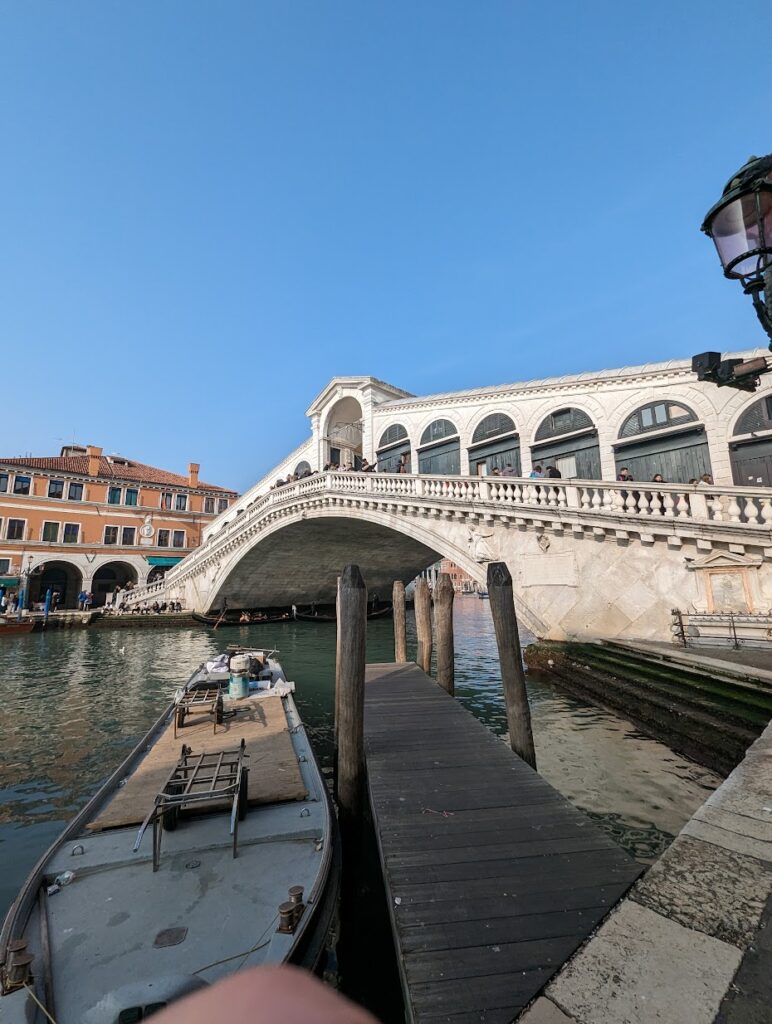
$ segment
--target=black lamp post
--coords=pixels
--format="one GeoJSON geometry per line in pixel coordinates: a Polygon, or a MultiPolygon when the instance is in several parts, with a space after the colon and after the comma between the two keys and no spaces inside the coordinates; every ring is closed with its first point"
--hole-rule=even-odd
{"type": "MultiPolygon", "coordinates": [[[[762,157],[752,157],[728,182],[719,201],[708,211],[701,228],[714,241],[726,277],[740,281],[746,294],[750,295],[758,317],[772,345],[772,154],[762,157]]],[[[700,379],[753,391],[758,385],[758,376],[772,368],[765,358],[750,360],[720,360],[720,354],[710,352],[693,357],[693,368],[700,379]]]]}

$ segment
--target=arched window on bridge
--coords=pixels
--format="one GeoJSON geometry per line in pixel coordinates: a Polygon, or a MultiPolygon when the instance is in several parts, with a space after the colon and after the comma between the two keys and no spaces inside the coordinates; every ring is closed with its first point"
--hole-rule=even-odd
{"type": "Polygon", "coordinates": [[[635,480],[648,481],[660,473],[666,482],[685,483],[712,471],[705,428],[697,422],[697,417],[691,409],[679,402],[660,400],[642,406],[633,412],[623,423],[614,446],[616,469],[626,467],[635,480]]]}
{"type": "Polygon", "coordinates": [[[469,450],[470,473],[478,475],[488,475],[495,467],[502,471],[509,466],[515,476],[521,476],[520,441],[514,421],[504,413],[494,413],[485,417],[475,428],[469,450]]]}
{"type": "Polygon", "coordinates": [[[432,422],[422,433],[418,455],[419,473],[425,474],[460,475],[460,441],[457,428],[452,422],[446,419],[439,419],[432,422]]]}
{"type": "Polygon", "coordinates": [[[772,397],[767,396],[756,401],[739,417],[734,432],[734,437],[740,438],[746,435],[742,440],[732,440],[729,445],[734,485],[740,486],[772,486],[772,397]]]}
{"type": "Polygon", "coordinates": [[[311,467],[308,461],[303,460],[296,466],[294,471],[294,475],[299,478],[310,475],[311,473],[311,467]]]}
{"type": "Polygon", "coordinates": [[[377,471],[387,473],[397,473],[400,460],[403,454],[408,456],[408,467],[410,471],[411,455],[410,443],[407,431],[403,425],[397,423],[391,425],[382,433],[376,453],[377,471]]]}
{"type": "Polygon", "coordinates": [[[558,469],[563,478],[600,479],[601,471],[597,429],[589,416],[578,408],[568,407],[554,411],[543,420],[538,429],[531,449],[533,466],[541,465],[544,470],[551,465],[558,469]]]}

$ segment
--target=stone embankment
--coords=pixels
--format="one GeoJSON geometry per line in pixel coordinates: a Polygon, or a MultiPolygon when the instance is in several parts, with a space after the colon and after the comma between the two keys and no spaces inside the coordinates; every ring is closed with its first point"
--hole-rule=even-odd
{"type": "Polygon", "coordinates": [[[742,762],[688,822],[672,845],[518,1020],[523,1024],[732,1024],[768,1024],[772,1016],[772,728],[771,724],[748,750],[742,762]]]}
{"type": "Polygon", "coordinates": [[[86,627],[109,628],[131,628],[136,627],[155,628],[197,625],[189,612],[152,614],[105,615],[99,610],[82,611],[72,610],[52,613],[45,624],[42,615],[36,613],[31,616],[36,622],[35,632],[43,630],[49,631],[53,629],[81,629],[86,627]]]}
{"type": "Polygon", "coordinates": [[[618,643],[538,643],[526,648],[525,657],[529,668],[547,670],[571,693],[625,716],[642,731],[719,774],[726,775],[741,761],[749,745],[758,737],[772,716],[772,673],[672,649],[625,645],[618,643]]]}

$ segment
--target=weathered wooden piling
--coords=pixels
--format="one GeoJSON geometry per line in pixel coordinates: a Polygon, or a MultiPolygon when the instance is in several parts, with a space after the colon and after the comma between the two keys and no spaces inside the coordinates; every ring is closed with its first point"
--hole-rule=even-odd
{"type": "Polygon", "coordinates": [[[360,819],[363,802],[364,776],[365,769],[363,744],[367,609],[367,590],[359,568],[353,564],[345,567],[340,579],[338,598],[338,635],[336,677],[336,706],[338,722],[337,736],[336,793],[342,830],[360,819]]]}
{"type": "Polygon", "coordinates": [[[407,662],[406,629],[406,612],[405,589],[404,582],[394,581],[392,595],[395,653],[395,660],[398,664],[407,662]]]}
{"type": "Polygon", "coordinates": [[[454,645],[453,622],[453,606],[455,593],[450,574],[440,572],[433,596],[437,659],[437,681],[449,694],[454,695],[454,645]]]}
{"type": "Polygon", "coordinates": [[[333,748],[333,792],[337,794],[338,746],[339,712],[338,703],[340,691],[339,677],[340,669],[340,647],[341,641],[340,618],[340,575],[336,581],[336,651],[335,670],[334,709],[333,748]]]}
{"type": "Polygon", "coordinates": [[[421,576],[415,583],[415,611],[417,642],[417,654],[416,661],[419,667],[428,674],[430,673],[432,652],[432,629],[431,598],[427,581],[421,576]]]}
{"type": "Polygon", "coordinates": [[[514,600],[511,573],[504,562],[490,562],[487,571],[487,585],[497,642],[511,748],[535,770],[536,761],[529,705],[525,681],[514,600]]]}

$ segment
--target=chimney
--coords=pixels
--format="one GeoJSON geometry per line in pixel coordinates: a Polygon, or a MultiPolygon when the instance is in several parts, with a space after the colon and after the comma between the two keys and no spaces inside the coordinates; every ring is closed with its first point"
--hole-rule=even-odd
{"type": "Polygon", "coordinates": [[[199,475],[200,465],[196,463],[190,462],[188,469],[188,485],[192,488],[197,488],[199,485],[199,475]]]}
{"type": "Polygon", "coordinates": [[[91,476],[98,476],[100,471],[100,458],[103,448],[89,445],[86,450],[88,461],[88,474],[91,476]]]}

